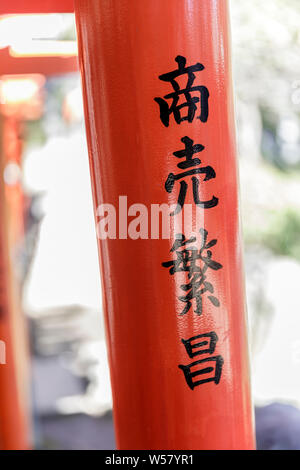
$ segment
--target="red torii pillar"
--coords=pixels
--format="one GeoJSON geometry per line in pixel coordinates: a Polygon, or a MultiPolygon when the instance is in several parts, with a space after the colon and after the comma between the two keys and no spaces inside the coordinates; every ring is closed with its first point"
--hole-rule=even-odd
{"type": "MultiPolygon", "coordinates": [[[[126,449],[254,449],[254,439],[249,379],[248,353],[241,248],[238,218],[237,172],[228,27],[227,0],[117,0],[75,0],[81,70],[83,79],[86,121],[95,209],[102,203],[111,203],[117,208],[119,195],[127,195],[128,205],[141,202],[150,209],[151,204],[176,203],[179,185],[173,176],[182,171],[173,153],[183,149],[188,137],[197,146],[198,153],[186,163],[188,170],[206,167],[206,182],[201,171],[194,181],[202,230],[193,245],[199,255],[196,265],[206,269],[206,285],[201,295],[202,308],[195,302],[199,296],[199,277],[188,278],[189,271],[169,273],[161,264],[174,258],[176,251],[188,250],[189,230],[174,244],[176,232],[170,240],[108,239],[99,242],[108,347],[114,402],[114,414],[118,448],[126,449]],[[176,123],[173,112],[166,117],[170,109],[159,115],[160,98],[169,103],[167,95],[173,91],[172,83],[161,81],[158,77],[177,68],[185,68],[181,58],[174,62],[177,56],[186,58],[186,67],[203,64],[195,73],[194,86],[202,86],[188,95],[181,94],[179,104],[198,95],[204,101],[194,102],[197,109],[194,117],[192,106],[180,108],[176,123]],[[184,296],[190,293],[191,309],[181,317],[184,296]],[[172,173],[176,186],[168,185],[164,187],[167,177],[172,173]],[[180,121],[184,111],[190,111],[189,120],[180,121]],[[182,286],[188,286],[189,279],[193,279],[193,288],[183,291],[182,286]],[[188,366],[194,367],[194,375],[189,374],[188,366]],[[201,120],[197,119],[201,104],[201,120]],[[201,335],[207,335],[200,339],[190,340],[201,335]]],[[[184,202],[194,204],[190,174],[184,202]]],[[[186,88],[185,84],[179,79],[179,90],[186,88]]],[[[41,1],[35,8],[45,11],[41,1]]],[[[194,228],[194,221],[190,221],[190,229],[194,228]]]]}
{"type": "Polygon", "coordinates": [[[180,191],[179,203],[196,205],[201,225],[196,226],[197,239],[190,239],[194,221],[190,219],[180,239],[173,230],[170,240],[120,238],[101,240],[99,244],[108,349],[112,383],[117,444],[119,449],[254,449],[254,439],[249,378],[248,353],[241,246],[238,216],[237,166],[228,27],[228,0],[101,0],[75,0],[80,65],[82,74],[87,132],[95,210],[103,203],[112,204],[118,210],[120,195],[127,195],[127,204],[143,203],[150,213],[151,204],[176,204],[180,191]],[[197,250],[197,259],[193,265],[191,247],[197,250]],[[175,264],[176,255],[190,260],[175,264]],[[193,145],[194,157],[183,152],[193,145]]]}
{"type": "MultiPolygon", "coordinates": [[[[23,394],[20,389],[20,375],[16,368],[16,345],[14,341],[13,324],[14,300],[14,293],[11,270],[9,252],[7,209],[5,198],[5,190],[3,182],[3,172],[4,168],[3,161],[3,149],[0,135],[0,172],[1,176],[0,197],[0,300],[0,349],[1,353],[0,362],[0,449],[5,450],[11,450],[28,449],[30,438],[28,434],[28,417],[23,394]]],[[[0,134],[2,130],[2,117],[0,114],[0,134]]],[[[21,344],[24,338],[20,339],[21,344]]]]}

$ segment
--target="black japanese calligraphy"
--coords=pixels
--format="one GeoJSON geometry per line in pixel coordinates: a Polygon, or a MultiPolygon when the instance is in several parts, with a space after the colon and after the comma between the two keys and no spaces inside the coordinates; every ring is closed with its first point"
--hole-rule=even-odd
{"type": "Polygon", "coordinates": [[[211,332],[209,333],[201,334],[190,338],[187,340],[181,340],[185,347],[186,351],[190,358],[192,358],[198,355],[205,354],[211,354],[214,352],[218,338],[216,332],[211,332]]]}
{"type": "Polygon", "coordinates": [[[197,386],[210,382],[214,382],[216,385],[220,382],[224,360],[221,355],[213,356],[212,355],[215,351],[218,338],[215,332],[209,332],[211,333],[202,334],[189,338],[188,340],[182,339],[182,343],[184,344],[186,351],[190,358],[193,358],[200,355],[207,354],[208,357],[195,361],[187,365],[179,365],[178,367],[183,371],[187,385],[192,390],[197,386]],[[195,343],[193,342],[198,340],[202,341],[195,343]]]}
{"type": "Polygon", "coordinates": [[[160,111],[160,118],[163,124],[167,127],[169,126],[170,115],[173,114],[176,123],[179,124],[183,121],[187,121],[191,123],[194,119],[197,109],[197,104],[200,103],[200,114],[196,117],[204,123],[208,120],[209,109],[208,105],[209,93],[208,89],[204,85],[197,86],[193,86],[196,77],[194,72],[199,72],[205,69],[204,67],[200,62],[186,68],[186,58],[182,56],[178,55],[175,59],[179,67],[176,70],[160,75],[159,79],[166,82],[170,82],[173,88],[173,92],[169,93],[162,98],[158,97],[154,98],[159,105],[160,111]],[[187,80],[185,88],[181,89],[177,80],[179,76],[187,75],[187,80]],[[182,115],[183,108],[187,108],[187,115],[182,115]],[[184,97],[184,102],[181,103],[180,98],[184,97]],[[171,104],[169,105],[167,100],[171,100],[171,104]],[[200,96],[192,96],[196,94],[200,96]]]}
{"type": "Polygon", "coordinates": [[[183,370],[187,384],[193,391],[194,387],[195,387],[205,383],[212,382],[219,383],[221,377],[222,367],[224,362],[222,356],[213,356],[215,357],[210,357],[200,360],[194,362],[188,365],[179,365],[178,367],[183,370]],[[193,380],[199,376],[204,376],[204,378],[193,380]],[[212,371],[214,374],[210,375],[212,371]]]}
{"type": "Polygon", "coordinates": [[[208,269],[219,270],[224,266],[212,259],[212,251],[209,249],[217,244],[216,238],[208,242],[207,238],[209,233],[203,228],[199,230],[201,237],[200,248],[198,251],[197,246],[187,246],[196,242],[196,237],[192,237],[187,240],[183,234],[177,234],[173,245],[170,251],[176,253],[176,258],[170,261],[163,262],[162,266],[169,269],[170,274],[173,275],[178,272],[187,272],[188,276],[188,282],[180,287],[186,294],[179,297],[179,300],[186,304],[180,315],[184,315],[189,311],[192,305],[192,299],[195,299],[195,307],[194,312],[199,315],[202,315],[203,305],[202,296],[207,292],[209,293],[208,298],[214,306],[219,307],[219,301],[214,295],[214,287],[207,279],[206,273],[208,269]]]}
{"type": "MultiPolygon", "coordinates": [[[[208,279],[208,270],[218,271],[223,268],[222,264],[214,260],[211,249],[217,244],[217,239],[208,240],[208,232],[204,227],[199,230],[201,239],[197,240],[196,236],[187,237],[182,233],[177,234],[170,252],[173,254],[173,259],[162,263],[163,268],[168,268],[171,276],[177,273],[186,273],[187,281],[179,286],[183,293],[178,298],[184,305],[181,316],[186,315],[193,306],[194,313],[201,316],[203,312],[203,298],[205,294],[213,306],[219,307],[220,303],[215,294],[214,286],[208,279]]],[[[180,124],[184,122],[192,123],[196,118],[203,123],[207,122],[209,114],[209,90],[202,84],[194,84],[199,72],[203,71],[205,67],[199,62],[193,65],[187,66],[186,57],[179,55],[174,59],[177,63],[177,69],[159,76],[160,80],[170,83],[173,89],[170,93],[153,99],[159,104],[160,117],[162,124],[168,128],[170,124],[170,117],[173,116],[175,123],[180,124]]],[[[184,136],[181,140],[185,147],[172,153],[178,160],[177,167],[180,171],[170,172],[165,182],[165,189],[170,195],[179,182],[179,186],[176,209],[169,215],[174,216],[182,211],[186,198],[190,180],[192,187],[192,194],[195,205],[201,209],[211,209],[218,205],[219,200],[214,194],[209,200],[200,196],[200,181],[206,182],[216,178],[216,173],[213,167],[209,165],[203,165],[198,155],[206,149],[201,143],[195,143],[189,136],[184,136]]],[[[221,355],[214,355],[218,338],[216,332],[212,331],[181,340],[190,359],[198,358],[187,365],[177,365],[183,372],[187,384],[191,390],[198,386],[212,381],[217,385],[221,379],[222,369],[224,361],[221,355]]]]}
{"type": "Polygon", "coordinates": [[[205,147],[200,144],[194,144],[194,141],[187,136],[186,136],[181,139],[185,146],[184,150],[174,151],[173,155],[178,158],[184,160],[178,163],[177,167],[181,169],[188,170],[177,174],[170,173],[165,183],[165,188],[168,193],[172,193],[175,182],[176,181],[180,180],[180,190],[176,209],[169,215],[174,215],[180,212],[185,202],[188,186],[187,182],[182,178],[192,176],[193,196],[194,201],[197,206],[204,209],[214,208],[218,203],[218,198],[214,196],[209,200],[205,201],[201,201],[199,195],[199,179],[198,175],[202,174],[205,175],[204,181],[208,181],[216,177],[216,174],[214,170],[211,166],[200,167],[202,161],[198,158],[192,156],[203,151],[205,147]]]}

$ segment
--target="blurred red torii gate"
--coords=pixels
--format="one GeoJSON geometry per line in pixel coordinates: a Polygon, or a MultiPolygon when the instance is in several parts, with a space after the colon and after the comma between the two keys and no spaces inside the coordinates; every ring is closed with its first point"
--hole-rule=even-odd
{"type": "MultiPolygon", "coordinates": [[[[30,385],[25,383],[28,378],[26,363],[28,358],[23,320],[21,315],[17,292],[18,288],[13,281],[13,276],[8,253],[20,236],[23,225],[23,198],[22,187],[18,184],[4,188],[1,184],[0,193],[0,264],[1,268],[0,279],[1,294],[0,299],[0,340],[5,342],[5,356],[6,364],[0,364],[0,448],[5,450],[18,449],[25,449],[31,446],[28,393],[30,385]]],[[[20,56],[11,54],[10,47],[0,48],[0,80],[6,81],[18,76],[35,78],[35,74],[48,76],[78,71],[77,53],[63,56],[53,54],[20,56]]],[[[0,118],[0,170],[2,174],[6,165],[11,162],[20,164],[22,145],[20,129],[25,110],[24,104],[17,107],[17,115],[14,111],[4,112],[9,106],[2,103],[0,107],[3,113],[0,118]]],[[[0,18],[7,15],[38,13],[60,13],[73,12],[73,1],[66,0],[58,1],[17,1],[0,3],[0,18]]]]}

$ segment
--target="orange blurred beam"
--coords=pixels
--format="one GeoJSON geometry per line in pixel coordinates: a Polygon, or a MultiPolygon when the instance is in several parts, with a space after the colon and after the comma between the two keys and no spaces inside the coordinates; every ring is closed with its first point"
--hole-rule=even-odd
{"type": "Polygon", "coordinates": [[[10,54],[8,46],[7,48],[0,49],[0,75],[11,74],[26,74],[39,73],[48,76],[73,72],[78,71],[78,65],[77,56],[74,55],[69,57],[51,56],[25,57],[15,57],[10,54]]]}
{"type": "Polygon", "coordinates": [[[0,4],[0,15],[9,14],[19,14],[42,13],[70,13],[74,12],[74,0],[11,0],[9,1],[2,1],[0,4]]]}

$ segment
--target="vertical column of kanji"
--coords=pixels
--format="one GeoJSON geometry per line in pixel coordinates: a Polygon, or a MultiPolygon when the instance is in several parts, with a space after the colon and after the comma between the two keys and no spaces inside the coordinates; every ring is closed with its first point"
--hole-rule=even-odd
{"type": "Polygon", "coordinates": [[[107,336],[114,404],[114,414],[118,447],[122,449],[252,449],[254,444],[249,379],[247,340],[238,217],[237,173],[228,35],[227,0],[100,0],[75,0],[75,6],[92,182],[97,223],[107,336]]]}

